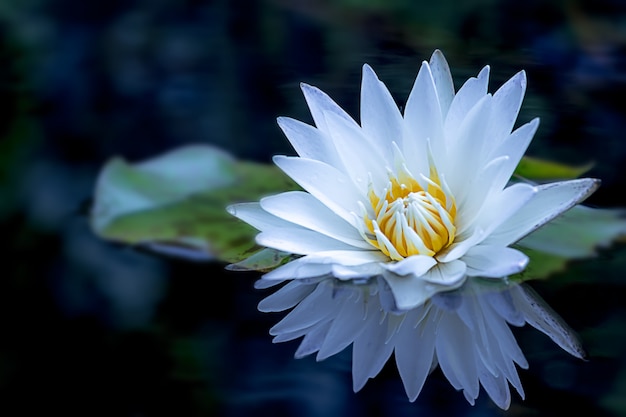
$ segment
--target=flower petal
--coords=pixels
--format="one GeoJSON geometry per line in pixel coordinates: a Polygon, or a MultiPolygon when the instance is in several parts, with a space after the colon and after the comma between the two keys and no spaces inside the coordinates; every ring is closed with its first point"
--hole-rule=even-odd
{"type": "Polygon", "coordinates": [[[436,161],[444,160],[445,145],[443,141],[443,119],[441,113],[441,109],[434,81],[428,64],[423,62],[406,103],[404,114],[404,139],[402,148],[404,155],[410,156],[407,160],[407,166],[414,175],[424,174],[428,174],[428,166],[427,139],[431,139],[436,161]]]}
{"type": "Polygon", "coordinates": [[[587,356],[578,337],[572,329],[564,322],[562,318],[547,305],[536,292],[526,285],[520,285],[513,288],[513,296],[517,306],[524,312],[525,318],[528,323],[548,336],[563,349],[572,355],[584,360],[587,356]]]}
{"type": "Polygon", "coordinates": [[[391,161],[392,152],[390,144],[393,140],[400,145],[402,141],[402,117],[397,105],[385,85],[378,78],[375,73],[369,65],[365,64],[363,67],[363,74],[361,92],[361,101],[360,105],[361,115],[361,125],[366,136],[372,139],[377,151],[378,158],[382,157],[386,161],[391,161]]]}
{"type": "Polygon", "coordinates": [[[310,159],[293,157],[276,156],[272,159],[283,171],[307,191],[334,212],[352,225],[354,220],[351,212],[360,213],[358,202],[366,198],[357,191],[351,179],[341,172],[327,164],[310,159]]]}
{"type": "Polygon", "coordinates": [[[277,312],[286,310],[292,308],[303,300],[312,293],[315,288],[313,285],[303,285],[301,281],[295,280],[288,283],[274,293],[261,300],[258,305],[258,310],[262,312],[277,312]]]}
{"type": "Polygon", "coordinates": [[[463,281],[466,271],[466,265],[464,262],[457,260],[452,260],[454,261],[443,263],[439,263],[436,267],[432,268],[421,277],[425,281],[433,284],[449,286],[448,290],[458,287],[463,281]]]}
{"type": "Polygon", "coordinates": [[[471,227],[476,218],[480,215],[482,207],[489,202],[494,194],[502,192],[502,186],[507,180],[501,180],[503,174],[508,166],[509,158],[505,155],[492,160],[473,175],[471,179],[468,179],[460,194],[456,199],[457,207],[457,214],[456,219],[457,235],[463,235],[466,230],[471,227]]]}
{"type": "MultiPolygon", "coordinates": [[[[436,257],[440,262],[448,262],[461,257],[472,247],[486,240],[493,230],[505,222],[525,205],[533,197],[536,192],[535,187],[525,184],[518,183],[510,186],[494,197],[488,202],[484,204],[479,216],[471,225],[462,226],[462,234],[457,236],[458,241],[439,253],[436,257]]],[[[490,245],[494,243],[489,240],[490,245]]]]}
{"type": "Polygon", "coordinates": [[[461,259],[467,266],[467,276],[479,276],[489,278],[499,278],[521,272],[526,266],[529,260],[527,256],[521,252],[513,248],[487,245],[478,245],[470,249],[461,259]]]}
{"type": "Polygon", "coordinates": [[[454,85],[449,66],[444,56],[440,50],[435,50],[431,57],[429,64],[440,105],[442,117],[445,119],[450,106],[455,95],[454,85]]]}
{"type": "Polygon", "coordinates": [[[270,230],[276,228],[294,227],[299,228],[299,226],[282,219],[271,214],[264,210],[259,203],[242,203],[230,205],[226,209],[230,214],[244,221],[260,231],[270,230]]]}
{"type": "Polygon", "coordinates": [[[314,290],[302,301],[284,318],[270,329],[270,335],[279,335],[283,333],[289,333],[308,328],[318,323],[327,317],[334,309],[335,304],[332,294],[332,286],[322,282],[318,285],[316,285],[314,290]]]}
{"type": "Polygon", "coordinates": [[[513,174],[515,169],[519,163],[527,149],[539,125],[539,119],[535,118],[530,122],[520,127],[502,141],[502,143],[496,148],[491,157],[507,156],[508,158],[505,169],[496,179],[499,183],[498,189],[503,189],[513,174]]]}
{"type": "Polygon", "coordinates": [[[493,99],[494,103],[492,116],[487,129],[487,135],[495,147],[510,134],[518,115],[522,102],[526,88],[527,83],[525,71],[520,71],[499,88],[494,94],[493,99]]]}
{"type": "Polygon", "coordinates": [[[377,275],[380,275],[383,271],[379,263],[368,263],[349,267],[339,264],[333,264],[331,268],[331,275],[335,278],[341,280],[352,280],[367,279],[377,275]]]}
{"type": "Polygon", "coordinates": [[[424,308],[408,311],[406,317],[398,334],[394,353],[397,367],[407,394],[411,402],[416,400],[420,392],[431,369],[434,353],[435,337],[436,329],[438,321],[430,317],[424,319],[425,314],[430,312],[424,308]],[[419,324],[418,329],[414,328],[419,324]]]}
{"type": "Polygon", "coordinates": [[[396,309],[401,311],[413,309],[421,305],[435,294],[442,291],[448,291],[457,288],[462,285],[465,274],[465,264],[460,261],[453,261],[444,265],[440,263],[421,276],[411,275],[401,276],[387,271],[382,275],[392,291],[396,305],[396,309]]]}
{"type": "Polygon", "coordinates": [[[316,263],[312,263],[305,259],[307,257],[303,257],[294,260],[267,273],[263,277],[263,281],[276,281],[305,279],[317,277],[326,276],[330,274],[332,269],[332,264],[316,263]]]}
{"type": "MultiPolygon", "coordinates": [[[[373,144],[371,139],[365,136],[361,128],[352,124],[347,122],[333,113],[325,113],[327,123],[331,131],[331,135],[334,144],[338,151],[343,164],[346,168],[346,173],[353,181],[356,186],[363,194],[367,193],[369,183],[372,179],[376,187],[383,186],[388,180],[386,172],[387,167],[390,166],[389,158],[381,158],[381,152],[379,148],[373,144]]],[[[387,153],[390,153],[391,146],[387,146],[387,153]]]]}
{"type": "Polygon", "coordinates": [[[490,120],[492,105],[492,95],[484,95],[468,112],[461,124],[456,134],[447,136],[448,157],[445,171],[447,184],[455,197],[462,198],[468,178],[468,173],[478,172],[487,162],[487,157],[490,151],[488,142],[490,138],[486,136],[486,127],[490,120]]]}
{"type": "Polygon", "coordinates": [[[343,169],[342,164],[332,141],[330,137],[317,128],[296,120],[286,117],[279,117],[277,120],[278,124],[300,157],[317,160],[325,163],[339,169],[343,169]]]}
{"type": "Polygon", "coordinates": [[[466,399],[473,404],[475,398],[477,398],[479,389],[479,383],[473,345],[472,334],[455,313],[451,312],[444,312],[437,327],[435,347],[437,356],[441,369],[446,377],[456,389],[462,389],[466,395],[466,399]]]}
{"type": "Polygon", "coordinates": [[[463,121],[469,112],[476,104],[481,99],[487,94],[487,87],[489,75],[489,66],[485,66],[480,72],[477,77],[468,79],[456,94],[450,106],[444,125],[444,130],[447,138],[456,136],[457,132],[463,121]]]}
{"type": "Polygon", "coordinates": [[[386,337],[389,330],[389,315],[382,320],[380,319],[382,312],[373,312],[368,318],[364,330],[355,339],[353,345],[352,362],[353,388],[355,392],[359,391],[365,384],[369,378],[376,376],[380,371],[391,355],[393,351],[394,343],[386,342],[386,337]]]}
{"type": "Polygon", "coordinates": [[[536,187],[537,192],[525,205],[510,218],[504,222],[485,240],[485,244],[492,244],[506,246],[514,243],[580,202],[590,195],[599,185],[599,180],[593,179],[579,179],[575,180],[546,184],[536,187]]]}
{"type": "Polygon", "coordinates": [[[304,83],[300,85],[314,120],[316,127],[324,133],[329,135],[330,131],[327,125],[324,113],[331,112],[351,123],[357,126],[359,125],[338,105],[325,93],[317,88],[304,83]]]}
{"type": "Polygon", "coordinates": [[[322,251],[345,250],[353,250],[356,248],[348,244],[322,234],[296,226],[291,228],[277,228],[269,229],[257,235],[256,240],[258,244],[271,248],[290,253],[304,255],[322,251]]]}
{"type": "Polygon", "coordinates": [[[402,276],[413,274],[417,276],[421,276],[438,263],[433,257],[424,255],[413,255],[401,261],[393,263],[387,263],[381,264],[385,269],[395,274],[402,276]]]}
{"type": "Polygon", "coordinates": [[[323,275],[332,273],[332,264],[339,264],[349,268],[353,268],[357,271],[363,271],[357,267],[362,265],[371,264],[377,268],[373,271],[372,275],[379,273],[383,270],[378,266],[380,262],[386,261],[387,257],[379,251],[343,250],[336,250],[334,251],[322,251],[311,254],[290,262],[264,275],[265,279],[279,280],[290,279],[306,278],[323,275]]]}
{"type": "Polygon", "coordinates": [[[357,336],[364,330],[368,311],[361,295],[362,291],[355,288],[350,295],[343,300],[341,309],[333,321],[324,342],[320,348],[316,360],[320,361],[340,352],[352,343],[357,336]]]}
{"type": "Polygon", "coordinates": [[[263,198],[260,203],[262,208],[273,215],[298,225],[360,248],[367,249],[373,249],[371,245],[364,240],[356,229],[324,205],[318,200],[310,194],[299,191],[292,191],[269,197],[263,198]]]}

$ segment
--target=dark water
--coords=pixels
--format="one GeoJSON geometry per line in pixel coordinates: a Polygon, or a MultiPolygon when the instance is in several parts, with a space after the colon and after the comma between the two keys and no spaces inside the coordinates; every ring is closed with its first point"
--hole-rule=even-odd
{"type": "MultiPolygon", "coordinates": [[[[596,162],[588,175],[603,179],[603,187],[587,201],[596,207],[625,207],[626,167],[626,4],[618,0],[526,1],[483,0],[451,6],[446,2],[394,1],[121,1],[35,0],[4,3],[0,9],[0,108],[0,218],[3,271],[0,283],[0,415],[30,415],[42,408],[49,414],[92,416],[251,416],[504,415],[483,392],[473,408],[435,371],[416,403],[408,402],[394,367],[387,369],[357,394],[351,392],[349,351],[320,363],[311,358],[293,360],[297,343],[272,345],[268,330],[282,315],[258,313],[255,306],[265,293],[252,289],[256,274],[224,273],[222,264],[194,264],[165,259],[96,239],[88,229],[85,215],[98,169],[115,154],[135,161],[187,143],[208,143],[220,146],[241,158],[267,162],[274,153],[293,153],[274,121],[280,114],[311,121],[297,84],[302,81],[321,87],[352,114],[357,116],[361,65],[369,62],[402,106],[420,65],[437,48],[444,50],[457,86],[487,63],[492,67],[491,91],[522,68],[527,71],[529,84],[519,123],[541,116],[541,124],[529,154],[575,163],[596,162]]],[[[515,332],[531,367],[520,372],[527,400],[514,396],[510,416],[626,416],[626,268],[626,248],[619,244],[592,260],[573,264],[569,270],[532,285],[581,336],[591,358],[586,363],[571,357],[534,329],[522,328],[515,332]]]]}

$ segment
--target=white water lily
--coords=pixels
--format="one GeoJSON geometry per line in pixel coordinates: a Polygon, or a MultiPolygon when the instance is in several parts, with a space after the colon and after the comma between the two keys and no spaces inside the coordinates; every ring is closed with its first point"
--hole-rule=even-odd
{"type": "MultiPolygon", "coordinates": [[[[418,396],[428,375],[439,365],[443,373],[455,389],[462,391],[469,403],[474,404],[481,385],[496,405],[507,410],[511,400],[509,382],[524,399],[524,392],[515,365],[526,368],[528,364],[508,325],[523,326],[526,322],[543,332],[572,355],[583,359],[585,354],[576,336],[562,320],[527,286],[470,277],[459,290],[439,293],[418,307],[400,314],[389,312],[388,306],[392,296],[383,280],[360,285],[328,278],[315,280],[293,280],[259,303],[259,310],[266,312],[282,311],[295,307],[290,313],[270,330],[275,342],[284,342],[305,336],[295,354],[297,359],[317,352],[317,360],[326,359],[352,344],[352,370],[354,391],[361,389],[368,379],[376,376],[393,353],[408,397],[413,402],[418,396]]],[[[268,280],[259,280],[256,287],[263,288],[276,283],[268,280]]]]}
{"type": "Polygon", "coordinates": [[[317,127],[287,118],[279,118],[278,123],[300,157],[276,156],[273,161],[306,191],[288,192],[262,199],[259,203],[246,203],[229,207],[230,212],[261,231],[256,240],[262,246],[302,256],[266,274],[263,278],[282,280],[329,276],[342,280],[382,276],[392,290],[395,310],[404,311],[418,307],[435,294],[460,287],[469,276],[500,278],[523,271],[528,261],[527,255],[509,246],[580,202],[597,188],[599,180],[579,179],[535,186],[523,183],[509,185],[510,178],[537,129],[538,118],[512,131],[526,87],[525,72],[519,72],[492,95],[487,92],[489,66],[484,67],[476,78],[469,79],[456,94],[447,62],[440,51],[435,51],[429,62],[423,62],[402,115],[388,91],[369,66],[364,66],[361,93],[361,122],[360,126],[323,92],[306,84],[301,86],[317,127]]]}
{"type": "Polygon", "coordinates": [[[393,352],[409,399],[415,400],[427,375],[438,363],[449,381],[473,403],[481,384],[499,406],[507,409],[510,399],[507,380],[524,396],[514,364],[527,365],[506,324],[522,325],[526,321],[545,332],[570,353],[581,356],[567,331],[548,313],[528,296],[525,303],[520,301],[527,292],[513,289],[509,292],[517,301],[490,301],[487,296],[470,297],[458,308],[447,308],[445,303],[461,291],[471,293],[479,276],[504,285],[508,276],[523,271],[529,258],[512,245],[582,201],[599,186],[598,179],[582,179],[538,185],[508,182],[538,127],[537,118],[513,131],[526,86],[525,72],[519,72],[492,95],[487,92],[489,66],[468,81],[455,93],[449,68],[441,52],[435,51],[429,62],[423,62],[402,114],[369,65],[363,68],[360,126],[322,91],[305,84],[301,86],[317,127],[287,118],[279,118],[278,123],[297,152],[299,157],[276,156],[273,161],[305,190],[267,197],[258,202],[231,206],[228,211],[261,231],[256,240],[262,246],[300,256],[264,275],[260,287],[294,279],[258,306],[263,311],[280,311],[295,307],[272,331],[278,342],[305,336],[296,356],[317,352],[321,360],[353,344],[353,377],[355,391],[376,375],[393,352]]]}

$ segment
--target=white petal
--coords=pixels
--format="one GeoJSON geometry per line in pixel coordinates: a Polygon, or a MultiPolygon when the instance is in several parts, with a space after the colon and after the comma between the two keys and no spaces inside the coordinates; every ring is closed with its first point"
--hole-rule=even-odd
{"type": "Polygon", "coordinates": [[[376,263],[371,263],[354,266],[346,266],[339,264],[333,264],[331,268],[331,276],[340,280],[351,280],[368,278],[382,274],[383,269],[377,261],[376,263]]]}
{"type": "Polygon", "coordinates": [[[334,212],[352,224],[354,220],[351,212],[357,213],[361,212],[357,202],[366,198],[357,191],[350,178],[329,165],[311,159],[293,157],[275,156],[273,160],[282,170],[307,191],[334,212]]]}
{"type": "Polygon", "coordinates": [[[290,279],[307,278],[313,276],[317,276],[332,273],[332,264],[339,264],[359,271],[355,267],[367,264],[373,264],[376,268],[372,274],[381,273],[379,263],[387,260],[386,256],[379,251],[341,250],[335,251],[324,251],[311,254],[290,262],[264,275],[264,278],[273,280],[280,279],[290,279]],[[311,275],[311,273],[319,273],[316,275],[311,275]]]}
{"type": "Polygon", "coordinates": [[[525,205],[510,218],[502,224],[485,240],[485,244],[493,244],[507,246],[519,240],[586,198],[599,186],[599,181],[595,179],[578,179],[576,180],[566,181],[547,184],[536,187],[537,192],[525,205]]]}
{"type": "Polygon", "coordinates": [[[490,306],[491,305],[494,311],[509,323],[516,326],[523,326],[525,323],[524,317],[521,311],[516,307],[511,294],[510,290],[502,291],[489,291],[484,296],[490,306]]]}
{"type": "Polygon", "coordinates": [[[455,96],[451,104],[445,120],[444,129],[447,137],[451,137],[456,136],[457,131],[470,110],[487,94],[487,89],[489,74],[489,66],[485,66],[480,72],[477,77],[468,79],[455,96]]]}
{"type": "Polygon", "coordinates": [[[488,127],[487,134],[493,142],[494,146],[498,144],[511,133],[513,127],[520,109],[526,88],[526,75],[524,71],[520,71],[499,88],[494,94],[494,110],[488,127]]]}
{"type": "MultiPolygon", "coordinates": [[[[509,327],[504,320],[503,321],[490,305],[480,305],[484,312],[483,315],[483,319],[489,331],[488,335],[490,335],[491,339],[490,346],[498,346],[504,357],[515,362],[522,368],[528,368],[528,363],[514,337],[509,327]]],[[[515,297],[512,292],[512,296],[515,297]]],[[[492,348],[492,354],[494,351],[492,348]]]]}
{"type": "Polygon", "coordinates": [[[415,255],[398,262],[381,264],[384,268],[393,273],[402,276],[410,274],[413,274],[417,276],[421,276],[438,263],[433,257],[422,255],[415,255]]]}
{"type": "Polygon", "coordinates": [[[395,351],[395,356],[397,367],[401,377],[407,394],[411,402],[416,400],[421,390],[430,371],[433,360],[436,328],[437,324],[437,320],[431,319],[423,320],[420,324],[418,328],[414,328],[415,319],[419,314],[417,311],[413,310],[407,313],[407,317],[404,322],[398,334],[395,351]]]}
{"type": "Polygon", "coordinates": [[[430,69],[427,63],[423,62],[407,101],[404,113],[404,124],[405,128],[404,135],[403,152],[407,157],[407,166],[414,175],[421,173],[428,174],[428,151],[427,139],[431,139],[433,146],[433,152],[437,161],[443,160],[445,153],[445,145],[443,141],[443,120],[437,92],[430,69]]]}
{"type": "MultiPolygon", "coordinates": [[[[370,180],[372,178],[376,187],[384,186],[388,180],[386,172],[386,168],[391,165],[390,161],[391,157],[386,158],[381,155],[380,149],[372,144],[371,140],[363,134],[361,128],[350,123],[332,113],[325,113],[327,124],[331,130],[330,134],[341,158],[343,164],[346,168],[347,175],[351,177],[355,185],[363,194],[367,193],[370,180]]],[[[388,154],[392,147],[388,146],[388,154]]]]}
{"type": "Polygon", "coordinates": [[[329,275],[332,269],[331,264],[312,263],[308,262],[304,257],[292,261],[269,272],[263,276],[263,281],[279,281],[295,279],[303,279],[322,276],[329,275]]]}
{"type": "Polygon", "coordinates": [[[548,336],[563,349],[575,357],[582,359],[586,359],[586,354],[577,335],[575,333],[552,308],[550,308],[540,296],[529,287],[525,285],[520,285],[512,289],[512,293],[517,306],[523,311],[527,322],[548,336]]]}
{"type": "Polygon", "coordinates": [[[492,157],[504,156],[508,156],[507,166],[498,178],[501,190],[506,185],[527,149],[539,125],[539,119],[535,118],[530,122],[516,129],[513,133],[503,140],[501,144],[493,151],[492,157]]]}
{"type": "Polygon", "coordinates": [[[298,226],[285,220],[279,218],[262,209],[259,203],[242,203],[228,206],[227,211],[232,215],[242,220],[261,231],[270,230],[276,228],[294,227],[304,230],[298,226]]]}
{"type": "Polygon", "coordinates": [[[329,209],[318,200],[310,194],[299,191],[292,191],[269,197],[263,198],[260,203],[262,208],[268,212],[278,217],[293,223],[320,233],[356,247],[367,249],[373,249],[369,243],[365,242],[360,234],[355,228],[329,209]]]}
{"type": "Polygon", "coordinates": [[[342,166],[339,157],[330,137],[317,128],[293,119],[285,117],[279,117],[277,120],[278,124],[300,157],[321,161],[342,170],[342,166]]]}
{"type": "MultiPolygon", "coordinates": [[[[453,256],[461,256],[472,246],[479,243],[485,239],[485,244],[494,244],[489,237],[497,228],[506,223],[531,201],[537,192],[537,188],[524,183],[518,183],[504,189],[501,193],[490,196],[490,200],[483,204],[478,216],[467,229],[470,231],[469,237],[457,244],[453,244],[442,256],[438,256],[438,260],[445,261],[451,259],[457,259],[453,256]],[[466,241],[473,243],[469,246],[466,241]]],[[[496,243],[501,246],[509,246],[506,244],[502,244],[496,243]]]]}
{"type": "Polygon", "coordinates": [[[325,134],[329,135],[330,131],[326,123],[326,118],[324,113],[331,112],[358,126],[354,120],[324,92],[315,87],[302,83],[301,82],[301,87],[317,128],[321,130],[325,134]]]}
{"type": "Polygon", "coordinates": [[[378,250],[370,250],[366,251],[360,250],[339,250],[335,251],[328,251],[318,252],[300,259],[313,263],[330,263],[339,264],[347,266],[353,266],[366,264],[375,262],[379,263],[388,261],[388,257],[378,250]]]}
{"type": "Polygon", "coordinates": [[[293,281],[288,283],[277,291],[259,302],[258,307],[259,311],[264,312],[275,312],[287,310],[295,306],[311,294],[315,287],[311,285],[303,285],[301,281],[293,281]]]}
{"type": "Polygon", "coordinates": [[[340,241],[313,231],[297,227],[291,228],[278,228],[265,231],[257,235],[256,240],[258,244],[271,248],[295,254],[305,255],[322,251],[345,250],[354,250],[355,247],[340,241]]]}
{"type": "Polygon", "coordinates": [[[354,341],[354,340],[364,329],[366,324],[367,312],[363,298],[359,295],[360,291],[355,288],[353,297],[350,297],[342,302],[342,306],[331,326],[325,340],[320,349],[316,358],[319,361],[329,357],[341,351],[354,341]]]}
{"type": "Polygon", "coordinates": [[[491,116],[492,102],[492,95],[484,95],[469,111],[459,127],[457,134],[447,136],[448,155],[446,176],[446,180],[453,195],[462,198],[464,190],[468,180],[468,173],[476,173],[486,164],[488,155],[491,151],[489,141],[492,139],[486,136],[486,127],[491,116]]]}
{"type": "Polygon", "coordinates": [[[503,376],[494,376],[486,371],[480,374],[480,381],[485,390],[494,403],[503,410],[509,410],[511,399],[510,392],[507,381],[503,376]]]}
{"type": "Polygon", "coordinates": [[[441,114],[444,120],[446,116],[455,94],[454,84],[448,64],[444,56],[440,50],[435,50],[431,57],[429,64],[436,89],[441,110],[441,114]]]}
{"type": "Polygon", "coordinates": [[[439,263],[424,274],[421,278],[426,281],[434,284],[441,285],[450,286],[452,290],[462,284],[466,271],[466,265],[464,262],[457,260],[452,260],[454,261],[443,263],[439,263]]]}
{"type": "Polygon", "coordinates": [[[384,273],[383,277],[391,289],[394,298],[395,306],[395,310],[402,311],[413,309],[421,305],[439,291],[444,291],[449,288],[443,286],[439,286],[427,283],[419,277],[413,275],[405,276],[401,276],[391,273],[384,273]]]}
{"type": "Polygon", "coordinates": [[[439,264],[431,269],[425,274],[421,276],[412,275],[400,276],[386,271],[383,276],[392,291],[396,305],[396,309],[402,311],[411,309],[421,305],[435,294],[442,291],[448,291],[457,288],[463,284],[465,268],[465,263],[458,261],[453,261],[447,264],[439,264]]]}
{"type": "Polygon", "coordinates": [[[315,325],[311,330],[307,332],[300,344],[294,355],[295,359],[300,359],[318,351],[322,345],[326,337],[331,324],[329,320],[315,325]]]}
{"type": "Polygon", "coordinates": [[[301,302],[282,320],[270,329],[270,334],[275,335],[279,335],[282,333],[288,333],[308,328],[326,318],[333,309],[332,286],[323,283],[316,286],[314,291],[301,302]]]}
{"type": "Polygon", "coordinates": [[[358,335],[354,341],[353,345],[352,364],[353,388],[355,392],[359,391],[365,384],[368,379],[377,375],[380,371],[391,355],[393,351],[394,343],[385,343],[388,330],[388,318],[379,323],[379,318],[382,313],[377,314],[372,314],[368,318],[363,332],[358,335]]]}
{"type": "Polygon", "coordinates": [[[456,201],[457,205],[457,216],[456,218],[457,236],[462,236],[474,222],[481,212],[482,207],[489,203],[493,196],[502,192],[503,187],[508,180],[502,180],[502,175],[507,168],[508,162],[508,156],[502,156],[492,160],[474,174],[466,183],[456,201]]]}
{"type": "Polygon", "coordinates": [[[474,353],[472,336],[468,329],[454,313],[444,313],[441,318],[437,327],[435,348],[440,367],[444,374],[456,389],[463,389],[467,394],[466,398],[472,403],[474,399],[478,397],[479,384],[474,353]]]}
{"type": "Polygon", "coordinates": [[[392,161],[391,142],[394,141],[400,145],[402,141],[402,117],[397,105],[386,87],[378,78],[370,66],[366,64],[363,67],[363,74],[361,92],[361,101],[360,105],[361,113],[361,125],[366,136],[372,138],[376,147],[378,156],[387,161],[392,161]]]}
{"type": "Polygon", "coordinates": [[[263,278],[256,280],[253,285],[255,289],[257,289],[261,290],[270,288],[281,284],[285,282],[285,280],[270,280],[262,279],[263,278]]]}
{"type": "Polygon", "coordinates": [[[521,272],[525,268],[528,263],[528,257],[521,252],[515,249],[507,247],[484,245],[479,245],[471,248],[461,259],[467,266],[467,275],[472,276],[478,276],[490,278],[499,278],[521,272]]]}

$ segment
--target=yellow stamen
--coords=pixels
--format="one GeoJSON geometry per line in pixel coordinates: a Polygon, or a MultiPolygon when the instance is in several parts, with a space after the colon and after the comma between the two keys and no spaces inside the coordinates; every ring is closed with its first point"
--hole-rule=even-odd
{"type": "Polygon", "coordinates": [[[410,256],[419,254],[433,256],[454,242],[456,229],[454,225],[456,212],[455,202],[432,164],[428,177],[422,177],[426,185],[425,190],[403,165],[395,176],[391,172],[389,182],[381,193],[376,193],[371,184],[368,194],[373,216],[363,207],[363,227],[361,233],[366,240],[392,259],[398,261],[410,256]]]}

